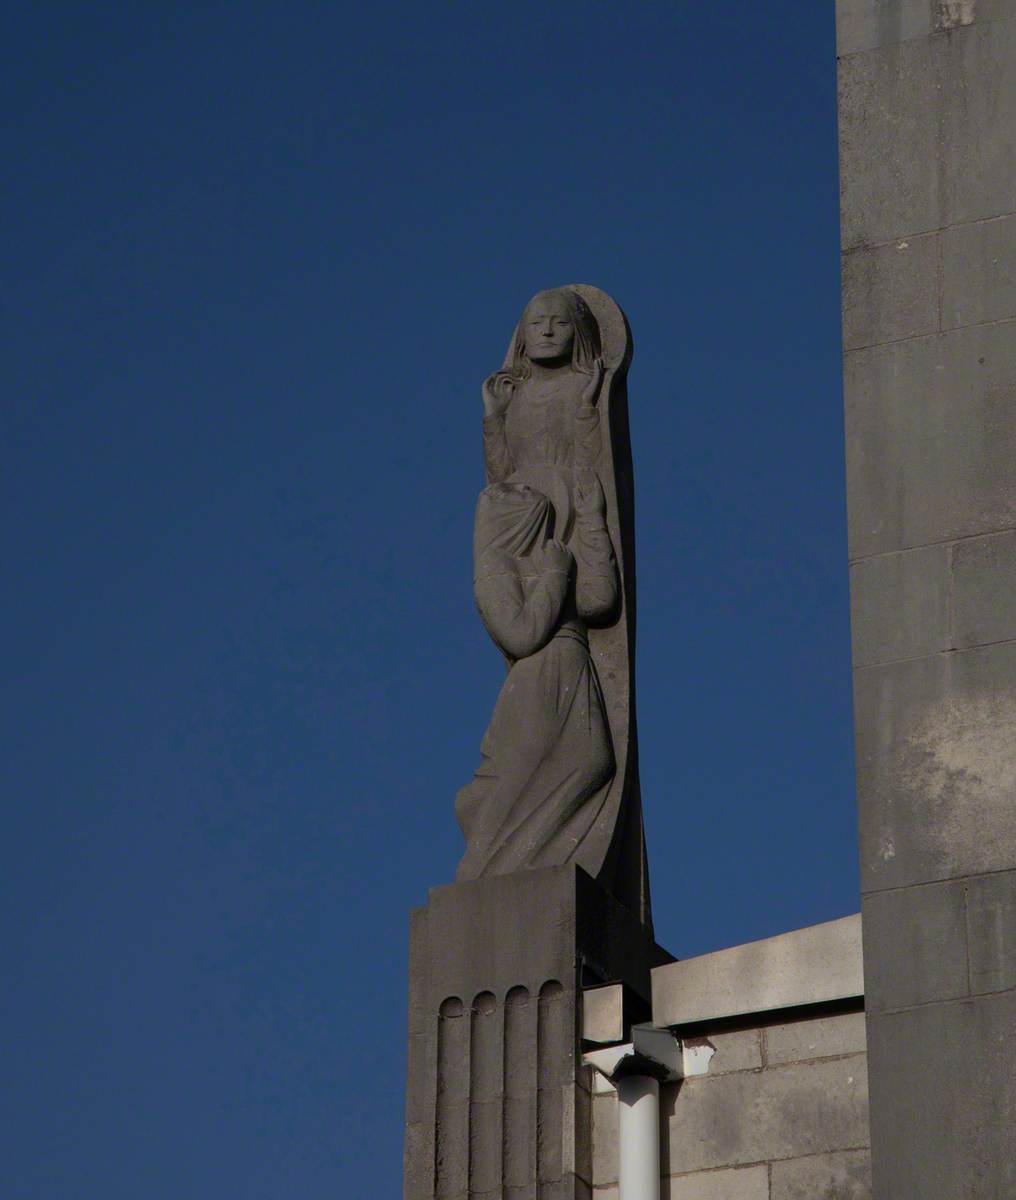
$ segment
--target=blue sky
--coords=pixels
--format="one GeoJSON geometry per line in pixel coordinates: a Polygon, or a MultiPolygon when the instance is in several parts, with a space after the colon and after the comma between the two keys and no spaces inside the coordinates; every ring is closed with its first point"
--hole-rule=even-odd
{"type": "Polygon", "coordinates": [[[452,874],[462,846],[451,803],[472,770],[502,671],[471,600],[471,519],[482,477],[480,381],[500,360],[521,306],[538,288],[577,280],[606,288],[628,312],[637,345],[630,380],[639,577],[638,698],[642,777],[658,938],[682,957],[857,910],[841,410],[833,5],[529,3],[512,6],[288,3],[13,6],[2,19],[4,362],[2,509],[4,664],[3,857],[4,1195],[12,1200],[271,1200],[400,1194],[407,911],[452,874]]]}

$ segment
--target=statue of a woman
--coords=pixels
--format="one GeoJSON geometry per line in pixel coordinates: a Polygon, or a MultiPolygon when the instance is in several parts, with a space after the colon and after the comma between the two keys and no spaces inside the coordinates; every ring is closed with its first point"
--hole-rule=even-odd
{"type": "Polygon", "coordinates": [[[485,460],[488,484],[478,503],[474,541],[475,596],[488,631],[505,656],[509,669],[482,746],[482,761],[472,782],[459,792],[456,808],[467,843],[457,879],[574,862],[595,877],[649,927],[649,899],[637,771],[633,688],[634,591],[632,485],[625,379],[631,348],[627,321],[608,295],[584,284],[541,292],[526,306],[503,366],[483,384],[485,460]]]}
{"type": "Polygon", "coordinates": [[[510,365],[491,376],[484,385],[484,447],[488,482],[524,482],[544,493],[551,501],[554,514],[553,536],[566,542],[571,534],[575,471],[596,470],[600,451],[601,430],[596,404],[603,376],[599,330],[589,308],[574,289],[556,289],[539,293],[526,307],[513,340],[510,365]]]}
{"type": "Polygon", "coordinates": [[[547,497],[522,483],[494,483],[481,493],[477,508],[474,539],[475,596],[486,628],[510,665],[481,748],[482,762],[471,783],[458,793],[456,811],[468,845],[457,872],[458,879],[572,861],[602,807],[614,769],[613,749],[598,681],[588,648],[585,621],[601,617],[616,604],[617,576],[612,548],[604,523],[604,496],[594,474],[578,482],[573,550],[549,535],[555,518],[547,497]]]}

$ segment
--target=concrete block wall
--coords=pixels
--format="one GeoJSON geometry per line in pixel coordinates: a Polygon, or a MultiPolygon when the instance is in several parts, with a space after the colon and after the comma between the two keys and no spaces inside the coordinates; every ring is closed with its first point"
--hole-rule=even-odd
{"type": "Polygon", "coordinates": [[[838,0],[844,360],[850,571],[874,1193],[877,1200],[1016,1197],[1016,857],[1016,0],[838,0]]]}
{"type": "MultiPolygon", "coordinates": [[[[666,1086],[661,1093],[663,1200],[810,1200],[826,1196],[842,1200],[870,1200],[864,1015],[858,1012],[787,1020],[708,1035],[705,1039],[715,1050],[707,1075],[666,1086]]],[[[593,1198],[617,1200],[617,1093],[593,1098],[593,1198]]]]}

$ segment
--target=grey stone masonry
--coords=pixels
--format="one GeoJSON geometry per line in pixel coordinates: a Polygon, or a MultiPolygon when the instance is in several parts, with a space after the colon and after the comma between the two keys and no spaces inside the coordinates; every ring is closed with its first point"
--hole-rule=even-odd
{"type": "MultiPolygon", "coordinates": [[[[826,1005],[768,1017],[758,1013],[739,1029],[705,1029],[698,1038],[684,1033],[685,1041],[713,1050],[707,1074],[663,1087],[661,1094],[661,1171],[667,1200],[817,1200],[818,1196],[847,1200],[871,1200],[864,1014],[836,1011],[826,1005]]],[[[596,1094],[592,1104],[593,1196],[600,1200],[616,1200],[618,1114],[616,1093],[596,1094]]]]}
{"type": "Polygon", "coordinates": [[[495,876],[432,889],[427,907],[416,910],[411,918],[409,1032],[404,1188],[405,1200],[585,1200],[591,1187],[589,1070],[581,1064],[581,983],[621,980],[648,1012],[651,968],[669,960],[638,920],[579,868],[564,866],[495,876]]]}
{"type": "MultiPolygon", "coordinates": [[[[1016,590],[1016,0],[837,0],[845,416],[855,713],[872,1140],[872,1184],[875,1200],[1000,1200],[1016,1195],[1016,1060],[1016,590]]],[[[803,1176],[782,1178],[785,1195],[823,1194],[803,1176]]]]}

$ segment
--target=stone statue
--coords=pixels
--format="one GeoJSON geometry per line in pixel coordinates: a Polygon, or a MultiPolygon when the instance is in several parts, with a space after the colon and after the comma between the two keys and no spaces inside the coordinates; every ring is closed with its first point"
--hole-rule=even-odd
{"type": "Polygon", "coordinates": [[[634,607],[632,482],[625,379],[632,346],[622,311],[599,289],[578,285],[541,292],[524,309],[503,366],[483,384],[483,435],[488,485],[478,499],[474,533],[474,587],[478,608],[489,634],[505,656],[508,672],[481,747],[482,760],[471,782],[459,792],[455,808],[467,845],[456,876],[460,880],[574,862],[600,881],[649,927],[649,899],[638,783],[632,686],[634,607]]]}

